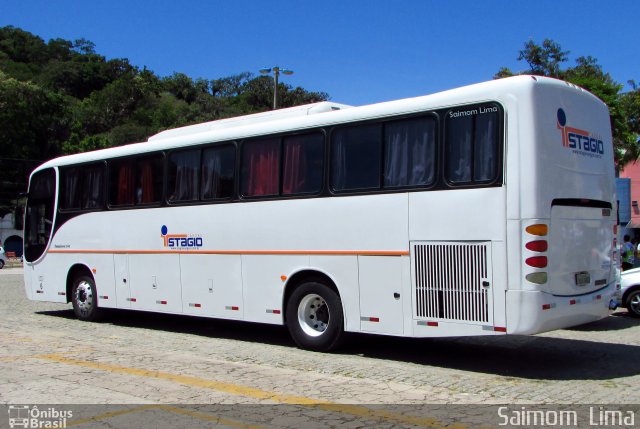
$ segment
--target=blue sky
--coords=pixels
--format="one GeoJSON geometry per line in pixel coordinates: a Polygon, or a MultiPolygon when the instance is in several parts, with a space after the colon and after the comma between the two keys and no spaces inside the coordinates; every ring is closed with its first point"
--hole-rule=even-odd
{"type": "Polygon", "coordinates": [[[539,43],[550,37],[570,53],[568,66],[572,66],[577,57],[592,55],[619,84],[634,79],[640,82],[640,36],[637,11],[640,4],[635,0],[528,0],[454,0],[325,0],[321,1],[185,0],[90,0],[0,0],[0,26],[13,25],[35,34],[47,41],[53,37],[71,40],[85,38],[95,43],[97,52],[109,58],[126,58],[139,68],[145,66],[163,77],[180,71],[194,78],[214,79],[276,65],[294,70],[295,75],[283,77],[285,82],[312,91],[326,91],[335,102],[358,105],[422,95],[491,79],[502,65],[517,71],[527,69],[526,63],[517,61],[518,52],[530,38],[539,43]]]}

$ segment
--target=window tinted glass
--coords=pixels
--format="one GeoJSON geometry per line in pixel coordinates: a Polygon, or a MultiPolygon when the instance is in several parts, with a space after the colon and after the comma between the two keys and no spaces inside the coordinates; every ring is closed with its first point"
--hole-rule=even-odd
{"type": "Polygon", "coordinates": [[[135,192],[134,169],[135,165],[133,159],[128,159],[124,160],[115,160],[110,162],[110,196],[109,201],[111,205],[118,206],[122,206],[133,205],[135,200],[135,192]]]}
{"type": "Polygon", "coordinates": [[[337,129],[332,133],[331,148],[331,185],[334,190],[339,191],[380,188],[380,170],[382,135],[382,124],[371,124],[337,129]]]}
{"type": "Polygon", "coordinates": [[[29,262],[37,260],[43,254],[50,239],[52,230],[54,217],[55,185],[55,174],[54,169],[51,168],[37,172],[33,175],[30,182],[26,208],[25,221],[25,235],[24,246],[25,250],[24,257],[29,262]]]}
{"type": "Polygon", "coordinates": [[[235,146],[228,145],[206,149],[203,151],[202,170],[202,199],[227,199],[232,197],[234,192],[234,183],[236,156],[235,146]]]}
{"type": "Polygon", "coordinates": [[[81,202],[80,198],[81,194],[80,169],[76,167],[67,168],[61,169],[60,198],[59,205],[61,209],[81,209],[81,202]]]}
{"type": "Polygon", "coordinates": [[[162,199],[163,178],[163,159],[162,155],[154,155],[154,156],[138,158],[136,163],[137,175],[137,183],[135,201],[136,205],[158,203],[162,199]]]}
{"type": "Polygon", "coordinates": [[[103,208],[104,206],[105,180],[105,166],[102,162],[98,164],[88,165],[82,167],[82,175],[83,191],[81,197],[81,208],[89,210],[103,208]]]}
{"type": "Polygon", "coordinates": [[[105,171],[103,163],[99,163],[61,169],[61,182],[59,207],[64,210],[89,210],[102,208],[104,205],[104,189],[105,171]]]}
{"type": "Polygon", "coordinates": [[[411,186],[422,186],[432,184],[435,177],[436,120],[432,117],[424,117],[391,122],[385,125],[385,155],[384,188],[411,186]]]}
{"type": "Polygon", "coordinates": [[[474,147],[474,181],[491,181],[496,177],[497,171],[498,135],[498,125],[499,117],[497,112],[492,114],[485,114],[478,117],[476,127],[476,143],[474,147]]]}
{"type": "Polygon", "coordinates": [[[168,171],[168,202],[194,201],[199,199],[200,175],[200,157],[201,151],[199,149],[176,152],[174,152],[169,156],[168,171]]]}
{"type": "Polygon", "coordinates": [[[156,203],[160,201],[162,195],[163,179],[163,158],[161,154],[149,156],[110,161],[110,204],[116,206],[120,206],[143,205],[156,203]]]}
{"type": "Polygon", "coordinates": [[[271,139],[248,141],[243,144],[242,157],[241,191],[242,195],[250,197],[255,196],[279,195],[280,161],[280,139],[271,139]]]}
{"type": "Polygon", "coordinates": [[[322,187],[323,171],[323,160],[324,136],[321,134],[308,134],[310,135],[293,136],[284,138],[283,149],[284,153],[283,160],[283,178],[282,191],[283,195],[293,194],[316,193],[320,191],[322,187]]]}
{"type": "Polygon", "coordinates": [[[497,177],[498,169],[497,161],[499,144],[498,137],[498,126],[500,118],[500,110],[495,106],[491,105],[462,107],[448,112],[445,127],[446,139],[446,175],[448,180],[453,183],[484,183],[492,181],[497,177]]]}

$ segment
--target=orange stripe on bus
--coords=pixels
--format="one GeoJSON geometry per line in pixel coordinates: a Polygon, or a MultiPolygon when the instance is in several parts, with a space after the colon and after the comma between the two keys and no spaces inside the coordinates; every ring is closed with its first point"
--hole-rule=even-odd
{"type": "Polygon", "coordinates": [[[409,251],[382,251],[358,250],[354,251],[346,250],[86,250],[52,249],[47,253],[60,254],[207,254],[212,255],[216,254],[223,255],[353,255],[376,256],[409,256],[409,251]]]}

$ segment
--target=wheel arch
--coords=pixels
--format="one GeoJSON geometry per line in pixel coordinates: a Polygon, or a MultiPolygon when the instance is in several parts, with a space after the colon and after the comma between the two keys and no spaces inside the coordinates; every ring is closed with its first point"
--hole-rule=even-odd
{"type": "MultiPolygon", "coordinates": [[[[287,323],[286,316],[289,299],[295,289],[306,282],[316,280],[321,282],[333,290],[340,298],[341,295],[336,283],[328,274],[316,269],[303,269],[291,275],[287,280],[285,286],[282,305],[283,321],[286,326],[287,323]]],[[[344,322],[346,325],[346,315],[343,303],[342,309],[344,322]]]]}
{"type": "Polygon", "coordinates": [[[72,266],[69,270],[67,275],[66,284],[66,291],[67,303],[71,302],[73,285],[75,279],[79,276],[86,275],[94,279],[95,283],[95,279],[90,269],[84,264],[79,263],[72,266]]]}
{"type": "Polygon", "coordinates": [[[640,290],[640,284],[636,284],[629,287],[624,291],[622,298],[622,302],[625,306],[628,298],[631,293],[635,291],[640,290]]]}

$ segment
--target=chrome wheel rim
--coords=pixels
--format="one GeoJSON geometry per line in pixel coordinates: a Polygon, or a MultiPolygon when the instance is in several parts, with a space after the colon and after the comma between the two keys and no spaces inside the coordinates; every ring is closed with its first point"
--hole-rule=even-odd
{"type": "Polygon", "coordinates": [[[302,299],[298,307],[298,323],[302,330],[308,335],[313,337],[317,337],[323,334],[326,330],[329,324],[330,318],[330,313],[326,302],[320,295],[314,294],[309,294],[302,299]]]}
{"type": "Polygon", "coordinates": [[[81,281],[76,288],[75,296],[75,300],[78,309],[81,314],[86,316],[90,313],[93,307],[93,290],[92,286],[89,282],[85,281],[81,281]]]}

